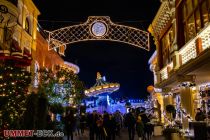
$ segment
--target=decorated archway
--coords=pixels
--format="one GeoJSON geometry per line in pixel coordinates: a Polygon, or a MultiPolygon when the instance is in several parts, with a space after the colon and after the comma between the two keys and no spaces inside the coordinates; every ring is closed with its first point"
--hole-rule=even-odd
{"type": "Polygon", "coordinates": [[[66,27],[62,28],[52,31],[48,31],[49,33],[49,50],[55,48],[59,48],[59,52],[63,55],[67,44],[69,44],[77,42],[93,40],[97,40],[114,41],[121,42],[141,48],[147,50],[149,50],[149,33],[145,31],[135,28],[127,26],[116,24],[112,22],[108,16],[90,16],[86,22],[81,24],[66,27]]]}

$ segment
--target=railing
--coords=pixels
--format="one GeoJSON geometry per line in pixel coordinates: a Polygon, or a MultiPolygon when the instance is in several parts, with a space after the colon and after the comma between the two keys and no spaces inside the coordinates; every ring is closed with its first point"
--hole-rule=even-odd
{"type": "Polygon", "coordinates": [[[172,62],[168,64],[169,71],[167,72],[170,72],[173,68],[173,60],[172,62]]]}
{"type": "Polygon", "coordinates": [[[184,46],[183,47],[179,52],[179,53],[181,56],[182,65],[186,63],[190,60],[196,58],[197,55],[196,50],[196,46],[195,42],[196,38],[195,38],[190,41],[184,46]]]}
{"type": "Polygon", "coordinates": [[[168,79],[169,75],[169,73],[173,68],[173,62],[171,62],[160,71],[161,77],[161,81],[168,79]]]}
{"type": "Polygon", "coordinates": [[[196,44],[197,43],[195,43],[198,38],[201,38],[202,42],[202,51],[203,51],[210,47],[210,24],[209,24],[201,30],[196,37],[192,39],[185,45],[183,47],[179,52],[179,53],[181,56],[182,61],[182,65],[188,62],[188,61],[197,57],[196,44]]]}
{"type": "Polygon", "coordinates": [[[168,75],[167,66],[163,68],[160,73],[161,75],[161,81],[168,79],[168,75]]]}
{"type": "Polygon", "coordinates": [[[205,50],[208,48],[210,48],[210,24],[209,24],[200,32],[199,37],[201,37],[202,43],[202,49],[205,50]]]}

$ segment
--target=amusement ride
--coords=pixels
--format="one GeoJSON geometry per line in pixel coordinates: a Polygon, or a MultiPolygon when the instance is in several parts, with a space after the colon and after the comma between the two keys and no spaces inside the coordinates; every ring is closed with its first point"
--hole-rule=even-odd
{"type": "Polygon", "coordinates": [[[94,101],[94,106],[96,106],[98,107],[98,111],[102,112],[103,111],[107,111],[108,108],[107,108],[110,104],[110,100],[109,95],[114,92],[118,90],[119,90],[120,86],[120,84],[118,83],[111,83],[107,82],[105,76],[102,77],[100,73],[98,72],[97,71],[97,76],[95,85],[92,87],[86,90],[85,91],[85,95],[91,98],[92,97],[96,97],[93,99],[97,99],[95,100],[94,101]]]}

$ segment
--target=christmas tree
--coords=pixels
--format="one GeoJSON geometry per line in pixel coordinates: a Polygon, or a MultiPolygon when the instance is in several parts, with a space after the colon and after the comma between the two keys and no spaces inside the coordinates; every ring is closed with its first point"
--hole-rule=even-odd
{"type": "Polygon", "coordinates": [[[19,67],[14,66],[12,62],[8,62],[1,65],[0,66],[0,128],[7,129],[16,129],[20,128],[20,122],[23,114],[25,110],[25,103],[26,95],[28,91],[29,84],[31,83],[31,74],[26,69],[19,67]]]}
{"type": "Polygon", "coordinates": [[[66,68],[57,66],[56,71],[54,72],[50,71],[52,70],[40,69],[40,87],[38,88],[42,89],[48,98],[51,110],[54,114],[58,109],[59,111],[57,112],[62,112],[60,107],[65,106],[69,104],[69,98],[73,96],[73,100],[74,104],[79,104],[83,98],[84,96],[83,92],[84,90],[84,86],[83,82],[79,80],[78,76],[71,71],[66,68]]]}

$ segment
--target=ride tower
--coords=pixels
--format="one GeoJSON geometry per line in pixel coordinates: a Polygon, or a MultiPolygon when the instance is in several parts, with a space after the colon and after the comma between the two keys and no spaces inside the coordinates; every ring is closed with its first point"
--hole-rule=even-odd
{"type": "Polygon", "coordinates": [[[86,90],[85,91],[85,95],[89,97],[94,97],[94,105],[97,109],[97,111],[102,113],[103,111],[107,111],[109,112],[108,106],[110,106],[110,99],[109,95],[114,92],[118,90],[119,90],[120,84],[118,83],[111,83],[107,82],[105,76],[102,77],[100,73],[98,72],[97,71],[97,76],[95,85],[92,87],[86,90]]]}

